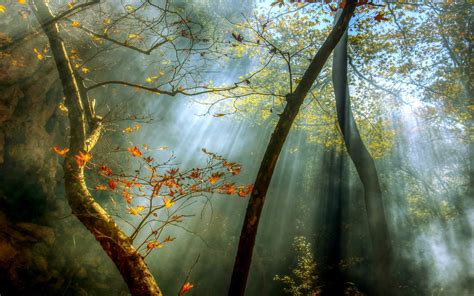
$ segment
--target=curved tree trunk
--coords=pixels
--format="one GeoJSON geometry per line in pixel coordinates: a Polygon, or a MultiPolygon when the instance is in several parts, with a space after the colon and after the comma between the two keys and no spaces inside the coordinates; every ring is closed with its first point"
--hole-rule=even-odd
{"type": "Polygon", "coordinates": [[[266,195],[278,158],[293,122],[307,94],[339,40],[348,26],[350,20],[354,12],[357,0],[349,0],[345,6],[341,16],[333,28],[331,32],[311,62],[296,89],[293,93],[287,95],[287,103],[271,137],[259,169],[249,201],[241,233],[230,285],[228,295],[244,295],[251,263],[252,254],[256,238],[257,230],[266,195]]]}
{"type": "Polygon", "coordinates": [[[382,193],[375,164],[373,159],[363,142],[353,116],[350,101],[347,74],[347,65],[348,61],[347,52],[348,33],[346,30],[343,36],[334,50],[332,77],[335,95],[338,123],[344,138],[345,145],[350,156],[355,166],[364,188],[364,195],[371,241],[374,255],[375,267],[376,288],[381,295],[388,295],[391,289],[391,270],[392,250],[390,238],[383,205],[382,193]]]}
{"type": "Polygon", "coordinates": [[[132,245],[132,241],[116,224],[112,218],[94,199],[88,190],[85,181],[83,168],[76,163],[74,156],[80,152],[87,153],[93,148],[100,137],[101,129],[100,119],[91,114],[90,132],[87,133],[84,103],[87,107],[87,98],[81,89],[68,57],[66,48],[60,37],[59,29],[56,23],[49,21],[54,18],[44,0],[34,0],[32,8],[49,42],[62,86],[68,113],[70,128],[70,150],[66,157],[63,167],[66,193],[66,197],[73,213],[94,236],[117,267],[128,286],[132,295],[163,295],[156,283],[143,258],[132,245]]]}

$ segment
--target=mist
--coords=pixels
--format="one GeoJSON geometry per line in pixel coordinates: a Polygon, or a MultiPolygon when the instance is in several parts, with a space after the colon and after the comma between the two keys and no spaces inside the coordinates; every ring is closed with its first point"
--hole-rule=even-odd
{"type": "MultiPolygon", "coordinates": [[[[238,163],[240,172],[224,171],[221,186],[203,192],[182,204],[162,206],[169,213],[179,205],[183,223],[170,223],[159,236],[173,239],[156,247],[137,247],[137,241],[147,241],[150,232],[159,225],[158,219],[132,241],[164,295],[225,295],[229,288],[246,209],[252,194],[223,193],[224,185],[246,186],[255,182],[268,145],[287,103],[288,95],[295,90],[311,60],[331,30],[338,1],[296,4],[289,1],[195,1],[105,1],[69,15],[58,22],[71,70],[83,86],[104,130],[84,167],[84,181],[93,198],[128,237],[145,215],[132,212],[143,203],[138,197],[127,203],[122,196],[122,181],[131,176],[147,176],[147,163],[161,163],[157,176],[177,176],[191,170],[205,171],[211,160],[238,163]],[[111,175],[100,175],[102,164],[111,169],[111,175]],[[133,156],[132,147],[141,151],[133,156]],[[179,173],[169,173],[174,167],[179,173]]],[[[474,294],[472,161],[472,4],[419,4],[423,7],[381,2],[380,6],[361,3],[349,25],[349,48],[348,85],[351,107],[358,130],[376,166],[392,250],[390,267],[386,269],[394,285],[387,287],[392,295],[469,295],[474,294]],[[429,21],[442,29],[429,31],[429,21]]],[[[70,120],[71,110],[52,44],[42,30],[35,7],[45,2],[54,16],[79,4],[73,2],[36,0],[12,2],[0,6],[0,156],[0,295],[134,295],[100,237],[79,219],[68,198],[66,160],[72,157],[52,149],[72,148],[74,130],[70,120]]],[[[333,64],[330,58],[306,97],[276,163],[260,220],[245,295],[329,295],[326,289],[336,278],[346,295],[380,295],[373,240],[362,180],[348,152],[339,126],[331,77],[333,64]]],[[[89,121],[86,104],[82,121],[89,121]]],[[[155,190],[142,189],[153,197],[155,190]]],[[[86,134],[94,125],[84,125],[86,134]]]]}

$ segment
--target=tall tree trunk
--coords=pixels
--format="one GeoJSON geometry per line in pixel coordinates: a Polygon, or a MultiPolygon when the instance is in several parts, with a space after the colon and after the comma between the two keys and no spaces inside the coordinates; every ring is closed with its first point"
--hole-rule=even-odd
{"type": "Polygon", "coordinates": [[[334,50],[332,77],[335,95],[338,122],[343,135],[346,148],[355,166],[361,181],[363,183],[365,203],[368,219],[368,223],[373,252],[374,253],[376,285],[377,292],[386,295],[390,293],[392,249],[389,233],[384,210],[381,189],[376,168],[374,161],[362,140],[352,112],[349,94],[347,71],[348,58],[347,52],[348,33],[346,29],[343,36],[334,50]]]}
{"type": "Polygon", "coordinates": [[[342,35],[347,28],[356,6],[356,0],[348,0],[340,17],[322,46],[312,60],[301,81],[293,93],[287,95],[287,103],[271,137],[259,169],[249,201],[241,233],[230,285],[228,295],[244,295],[251,263],[252,254],[255,242],[258,226],[266,195],[279,155],[289,132],[292,124],[307,94],[342,35]]]}
{"type": "Polygon", "coordinates": [[[344,158],[334,148],[329,155],[325,155],[323,161],[323,166],[324,172],[328,172],[329,178],[326,179],[326,185],[324,187],[326,202],[324,209],[325,220],[323,225],[326,234],[324,243],[326,252],[324,252],[325,258],[323,259],[324,269],[321,275],[321,279],[324,285],[321,289],[321,295],[325,296],[344,295],[344,279],[341,270],[342,251],[343,211],[342,212],[343,202],[342,198],[344,194],[343,180],[345,172],[344,158]]]}
{"type": "Polygon", "coordinates": [[[78,165],[75,160],[75,156],[80,152],[87,153],[91,151],[100,137],[102,128],[99,117],[93,118],[93,123],[90,127],[90,132],[87,132],[84,105],[87,98],[81,90],[77,79],[68,57],[66,48],[59,34],[59,28],[56,22],[50,22],[53,16],[47,4],[41,0],[34,0],[32,8],[49,42],[62,86],[68,113],[70,132],[70,150],[66,157],[63,165],[66,196],[73,213],[94,236],[117,267],[128,286],[132,295],[163,295],[142,257],[133,246],[130,239],[116,224],[113,219],[94,199],[88,190],[85,181],[83,167],[78,165]]]}

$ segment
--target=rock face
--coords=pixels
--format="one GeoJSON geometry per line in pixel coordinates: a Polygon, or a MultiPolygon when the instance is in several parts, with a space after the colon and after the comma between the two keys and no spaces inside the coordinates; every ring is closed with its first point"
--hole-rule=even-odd
{"type": "MultiPolygon", "coordinates": [[[[51,148],[55,145],[62,147],[67,146],[66,127],[66,116],[57,108],[62,99],[62,92],[52,58],[46,52],[41,60],[33,49],[43,49],[47,41],[37,36],[0,50],[0,295],[37,295],[41,291],[49,295],[114,295],[127,290],[118,272],[97,243],[84,227],[72,215],[63,194],[61,158],[54,154],[51,148]]],[[[0,36],[0,45],[9,42],[3,32],[0,36]]]]}
{"type": "Polygon", "coordinates": [[[0,66],[0,117],[0,172],[3,197],[0,202],[15,213],[15,219],[31,218],[36,215],[40,215],[46,206],[45,202],[53,196],[56,185],[57,160],[51,157],[51,144],[55,142],[60,135],[57,131],[64,127],[64,120],[58,120],[57,106],[61,99],[61,90],[57,82],[57,76],[54,72],[54,66],[51,60],[39,60],[33,50],[45,42],[41,40],[30,40],[20,43],[1,53],[0,66]],[[30,206],[31,201],[35,203],[34,207],[30,206]]]}

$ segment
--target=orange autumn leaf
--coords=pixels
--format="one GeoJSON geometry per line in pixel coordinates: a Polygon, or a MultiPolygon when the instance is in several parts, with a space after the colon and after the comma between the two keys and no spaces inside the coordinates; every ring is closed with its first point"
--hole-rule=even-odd
{"type": "Polygon", "coordinates": [[[211,175],[212,176],[208,178],[209,183],[214,184],[223,176],[223,173],[217,172],[219,173],[215,173],[211,175]]]}
{"type": "Polygon", "coordinates": [[[170,188],[178,187],[178,185],[176,183],[175,179],[173,177],[169,179],[165,177],[166,179],[164,181],[164,185],[170,188]]]}
{"type": "Polygon", "coordinates": [[[125,179],[119,181],[121,181],[122,184],[123,182],[124,187],[129,188],[130,188],[135,185],[134,181],[135,180],[129,181],[125,179]]]}
{"type": "Polygon", "coordinates": [[[152,241],[148,243],[147,244],[147,249],[149,250],[154,248],[158,248],[158,249],[163,247],[163,244],[160,243],[156,241],[152,241]]]}
{"type": "Polygon", "coordinates": [[[171,169],[167,171],[168,174],[173,175],[177,174],[179,170],[179,168],[177,169],[171,169]]]}
{"type": "Polygon", "coordinates": [[[107,190],[107,186],[102,184],[100,185],[98,185],[94,188],[97,190],[104,191],[102,190],[107,190]]]}
{"type": "Polygon", "coordinates": [[[377,22],[386,21],[388,21],[388,18],[385,17],[383,12],[381,10],[374,18],[377,22]]]}
{"type": "Polygon", "coordinates": [[[130,214],[135,215],[139,215],[141,211],[143,211],[145,208],[145,206],[141,205],[140,206],[128,208],[127,210],[130,214]]]}
{"type": "Polygon", "coordinates": [[[180,296],[186,293],[192,288],[195,286],[189,282],[186,282],[182,287],[179,293],[180,296]]]}
{"type": "Polygon", "coordinates": [[[129,127],[126,128],[121,131],[124,133],[132,133],[134,131],[133,128],[129,127]]]}
{"type": "Polygon", "coordinates": [[[171,198],[167,198],[166,200],[165,198],[164,204],[165,208],[170,208],[176,203],[174,202],[173,202],[171,198]]]}
{"type": "Polygon", "coordinates": [[[240,174],[241,170],[241,166],[237,164],[232,164],[232,165],[228,167],[228,171],[234,175],[234,176],[240,174]]]}
{"type": "Polygon", "coordinates": [[[190,175],[190,178],[195,179],[200,177],[200,171],[197,169],[196,169],[192,171],[190,175]]]}
{"type": "Polygon", "coordinates": [[[122,194],[128,204],[130,204],[132,199],[132,196],[127,191],[123,191],[123,193],[122,194]]]}
{"type": "Polygon", "coordinates": [[[141,126],[140,124],[136,124],[136,125],[132,127],[128,127],[122,130],[125,133],[133,133],[133,132],[138,130],[142,127],[141,126]]]}
{"type": "Polygon", "coordinates": [[[113,173],[112,169],[107,166],[103,164],[99,167],[99,174],[102,176],[109,176],[113,174],[113,173]]]}
{"type": "Polygon", "coordinates": [[[236,188],[234,184],[225,184],[223,190],[224,188],[225,193],[231,195],[236,193],[236,188]]]}
{"type": "Polygon", "coordinates": [[[68,152],[69,152],[70,149],[68,148],[61,149],[57,146],[54,146],[53,149],[53,151],[59,155],[63,156],[64,155],[68,152]]]}
{"type": "Polygon", "coordinates": [[[33,50],[37,55],[38,60],[42,60],[44,57],[42,53],[35,48],[33,50]]]}
{"type": "Polygon", "coordinates": [[[129,153],[131,153],[133,156],[140,157],[142,156],[142,154],[138,147],[134,146],[132,147],[131,147],[127,149],[129,153]]]}
{"type": "Polygon", "coordinates": [[[247,185],[244,189],[244,187],[239,187],[239,190],[238,195],[241,197],[245,197],[250,194],[251,194],[253,189],[253,185],[251,184],[247,185]]]}
{"type": "Polygon", "coordinates": [[[114,180],[110,179],[108,183],[110,189],[113,190],[117,187],[117,184],[114,180]]]}
{"type": "Polygon", "coordinates": [[[90,161],[92,159],[92,155],[90,153],[86,152],[85,153],[81,151],[76,155],[75,156],[76,162],[79,167],[83,167],[84,166],[86,162],[90,161]]]}

